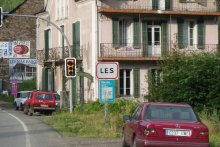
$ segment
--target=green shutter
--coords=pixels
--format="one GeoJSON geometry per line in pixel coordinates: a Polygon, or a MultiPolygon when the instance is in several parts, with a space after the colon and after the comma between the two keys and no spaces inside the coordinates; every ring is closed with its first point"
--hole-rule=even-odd
{"type": "Polygon", "coordinates": [[[144,20],[142,22],[142,42],[143,46],[142,44],[143,48],[143,54],[144,58],[146,56],[148,56],[147,48],[148,46],[148,34],[147,30],[148,26],[147,27],[147,22],[148,21],[144,20]]]}
{"type": "Polygon", "coordinates": [[[162,50],[162,56],[168,55],[168,26],[167,21],[163,21],[162,24],[162,38],[161,42],[162,50]]]}
{"type": "Polygon", "coordinates": [[[133,28],[134,26],[133,32],[133,36],[134,34],[133,38],[134,48],[139,48],[139,19],[134,19],[134,21],[133,28]]]}
{"type": "Polygon", "coordinates": [[[152,0],[152,6],[153,10],[158,10],[159,8],[159,0],[152,0]]]}
{"type": "Polygon", "coordinates": [[[200,19],[197,21],[198,25],[198,32],[197,30],[198,34],[198,38],[197,36],[198,40],[198,48],[203,49],[205,44],[205,29],[204,20],[202,19],[200,19]]]}
{"type": "Polygon", "coordinates": [[[184,3],[188,1],[186,0],[179,0],[180,3],[184,3]]]}
{"type": "Polygon", "coordinates": [[[133,72],[134,79],[133,77],[134,81],[134,88],[133,86],[134,90],[134,97],[140,97],[140,69],[134,69],[134,74],[133,72]]]}
{"type": "Polygon", "coordinates": [[[52,92],[55,91],[54,78],[55,78],[54,75],[54,71],[55,73],[54,69],[51,69],[51,78],[50,76],[51,80],[51,90],[52,92]]]}
{"type": "Polygon", "coordinates": [[[45,49],[45,59],[48,60],[49,56],[49,31],[51,30],[45,30],[44,33],[45,49]]]}
{"type": "Polygon", "coordinates": [[[113,18],[112,23],[113,21],[112,27],[113,25],[113,47],[115,48],[119,48],[119,20],[117,18],[113,18]]]}
{"type": "Polygon", "coordinates": [[[49,69],[47,67],[45,70],[45,89],[44,90],[48,91],[48,85],[49,87],[48,80],[48,75],[49,69]]]}
{"type": "Polygon", "coordinates": [[[172,10],[172,0],[165,0],[165,9],[168,10],[172,10]]]}
{"type": "Polygon", "coordinates": [[[46,72],[45,70],[47,69],[43,68],[42,69],[42,81],[41,79],[42,83],[41,87],[42,85],[42,90],[45,90],[45,85],[46,79],[45,81],[46,74],[45,76],[46,72]]]}
{"type": "Polygon", "coordinates": [[[120,92],[119,79],[117,80],[115,80],[115,97],[118,98],[120,97],[120,92]]]}
{"type": "Polygon", "coordinates": [[[178,47],[181,49],[185,47],[185,43],[184,40],[185,36],[183,35],[185,35],[184,28],[184,20],[183,19],[179,19],[177,20],[178,24],[178,47]]]}
{"type": "Polygon", "coordinates": [[[73,53],[72,51],[73,57],[74,57],[78,56],[80,52],[80,22],[78,21],[75,23],[74,23],[72,27],[74,28],[72,28],[73,30],[73,53]]]}
{"type": "MultiPolygon", "coordinates": [[[[62,54],[64,57],[64,38],[62,34],[62,54]]],[[[64,34],[64,26],[62,26],[64,25],[60,26],[60,28],[64,34]]]]}

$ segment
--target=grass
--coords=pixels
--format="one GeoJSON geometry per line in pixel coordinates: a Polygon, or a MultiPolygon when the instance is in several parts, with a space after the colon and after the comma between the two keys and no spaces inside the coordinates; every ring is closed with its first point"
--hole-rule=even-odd
{"type": "Polygon", "coordinates": [[[3,94],[0,93],[0,101],[8,102],[9,103],[13,103],[14,99],[14,97],[12,96],[7,96],[3,94]]]}
{"type": "MultiPolygon", "coordinates": [[[[122,116],[123,118],[124,113],[114,113],[110,112],[109,115],[109,124],[105,124],[104,113],[104,108],[102,107],[103,108],[98,111],[92,111],[82,112],[84,113],[77,111],[76,113],[75,111],[71,114],[68,112],[58,112],[54,114],[50,117],[42,117],[42,121],[52,126],[56,129],[61,133],[68,136],[73,136],[95,138],[120,138],[121,136],[121,130],[123,123],[122,116]]],[[[209,128],[210,140],[211,147],[219,147],[220,145],[220,121],[218,116],[214,113],[210,116],[209,116],[205,113],[201,113],[200,116],[202,120],[202,122],[206,124],[209,128]]]]}

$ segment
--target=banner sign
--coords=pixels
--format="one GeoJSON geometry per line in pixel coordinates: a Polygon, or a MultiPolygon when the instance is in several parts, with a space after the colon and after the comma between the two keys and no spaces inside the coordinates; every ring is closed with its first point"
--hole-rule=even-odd
{"type": "Polygon", "coordinates": [[[30,58],[30,41],[11,41],[7,42],[5,41],[0,41],[0,59],[1,57],[6,58],[30,58]]]}

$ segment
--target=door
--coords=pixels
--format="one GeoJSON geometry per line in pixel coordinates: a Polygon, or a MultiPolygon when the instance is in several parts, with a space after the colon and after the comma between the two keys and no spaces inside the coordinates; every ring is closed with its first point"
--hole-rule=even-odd
{"type": "Polygon", "coordinates": [[[161,27],[159,26],[149,26],[148,29],[148,55],[153,57],[157,56],[155,57],[161,56],[161,27]]]}

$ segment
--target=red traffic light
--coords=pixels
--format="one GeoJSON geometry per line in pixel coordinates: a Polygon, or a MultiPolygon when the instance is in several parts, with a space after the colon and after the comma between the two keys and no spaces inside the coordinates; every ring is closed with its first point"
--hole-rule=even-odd
{"type": "Polygon", "coordinates": [[[76,75],[76,59],[74,58],[66,58],[65,61],[65,76],[68,77],[75,77],[76,75]]]}

